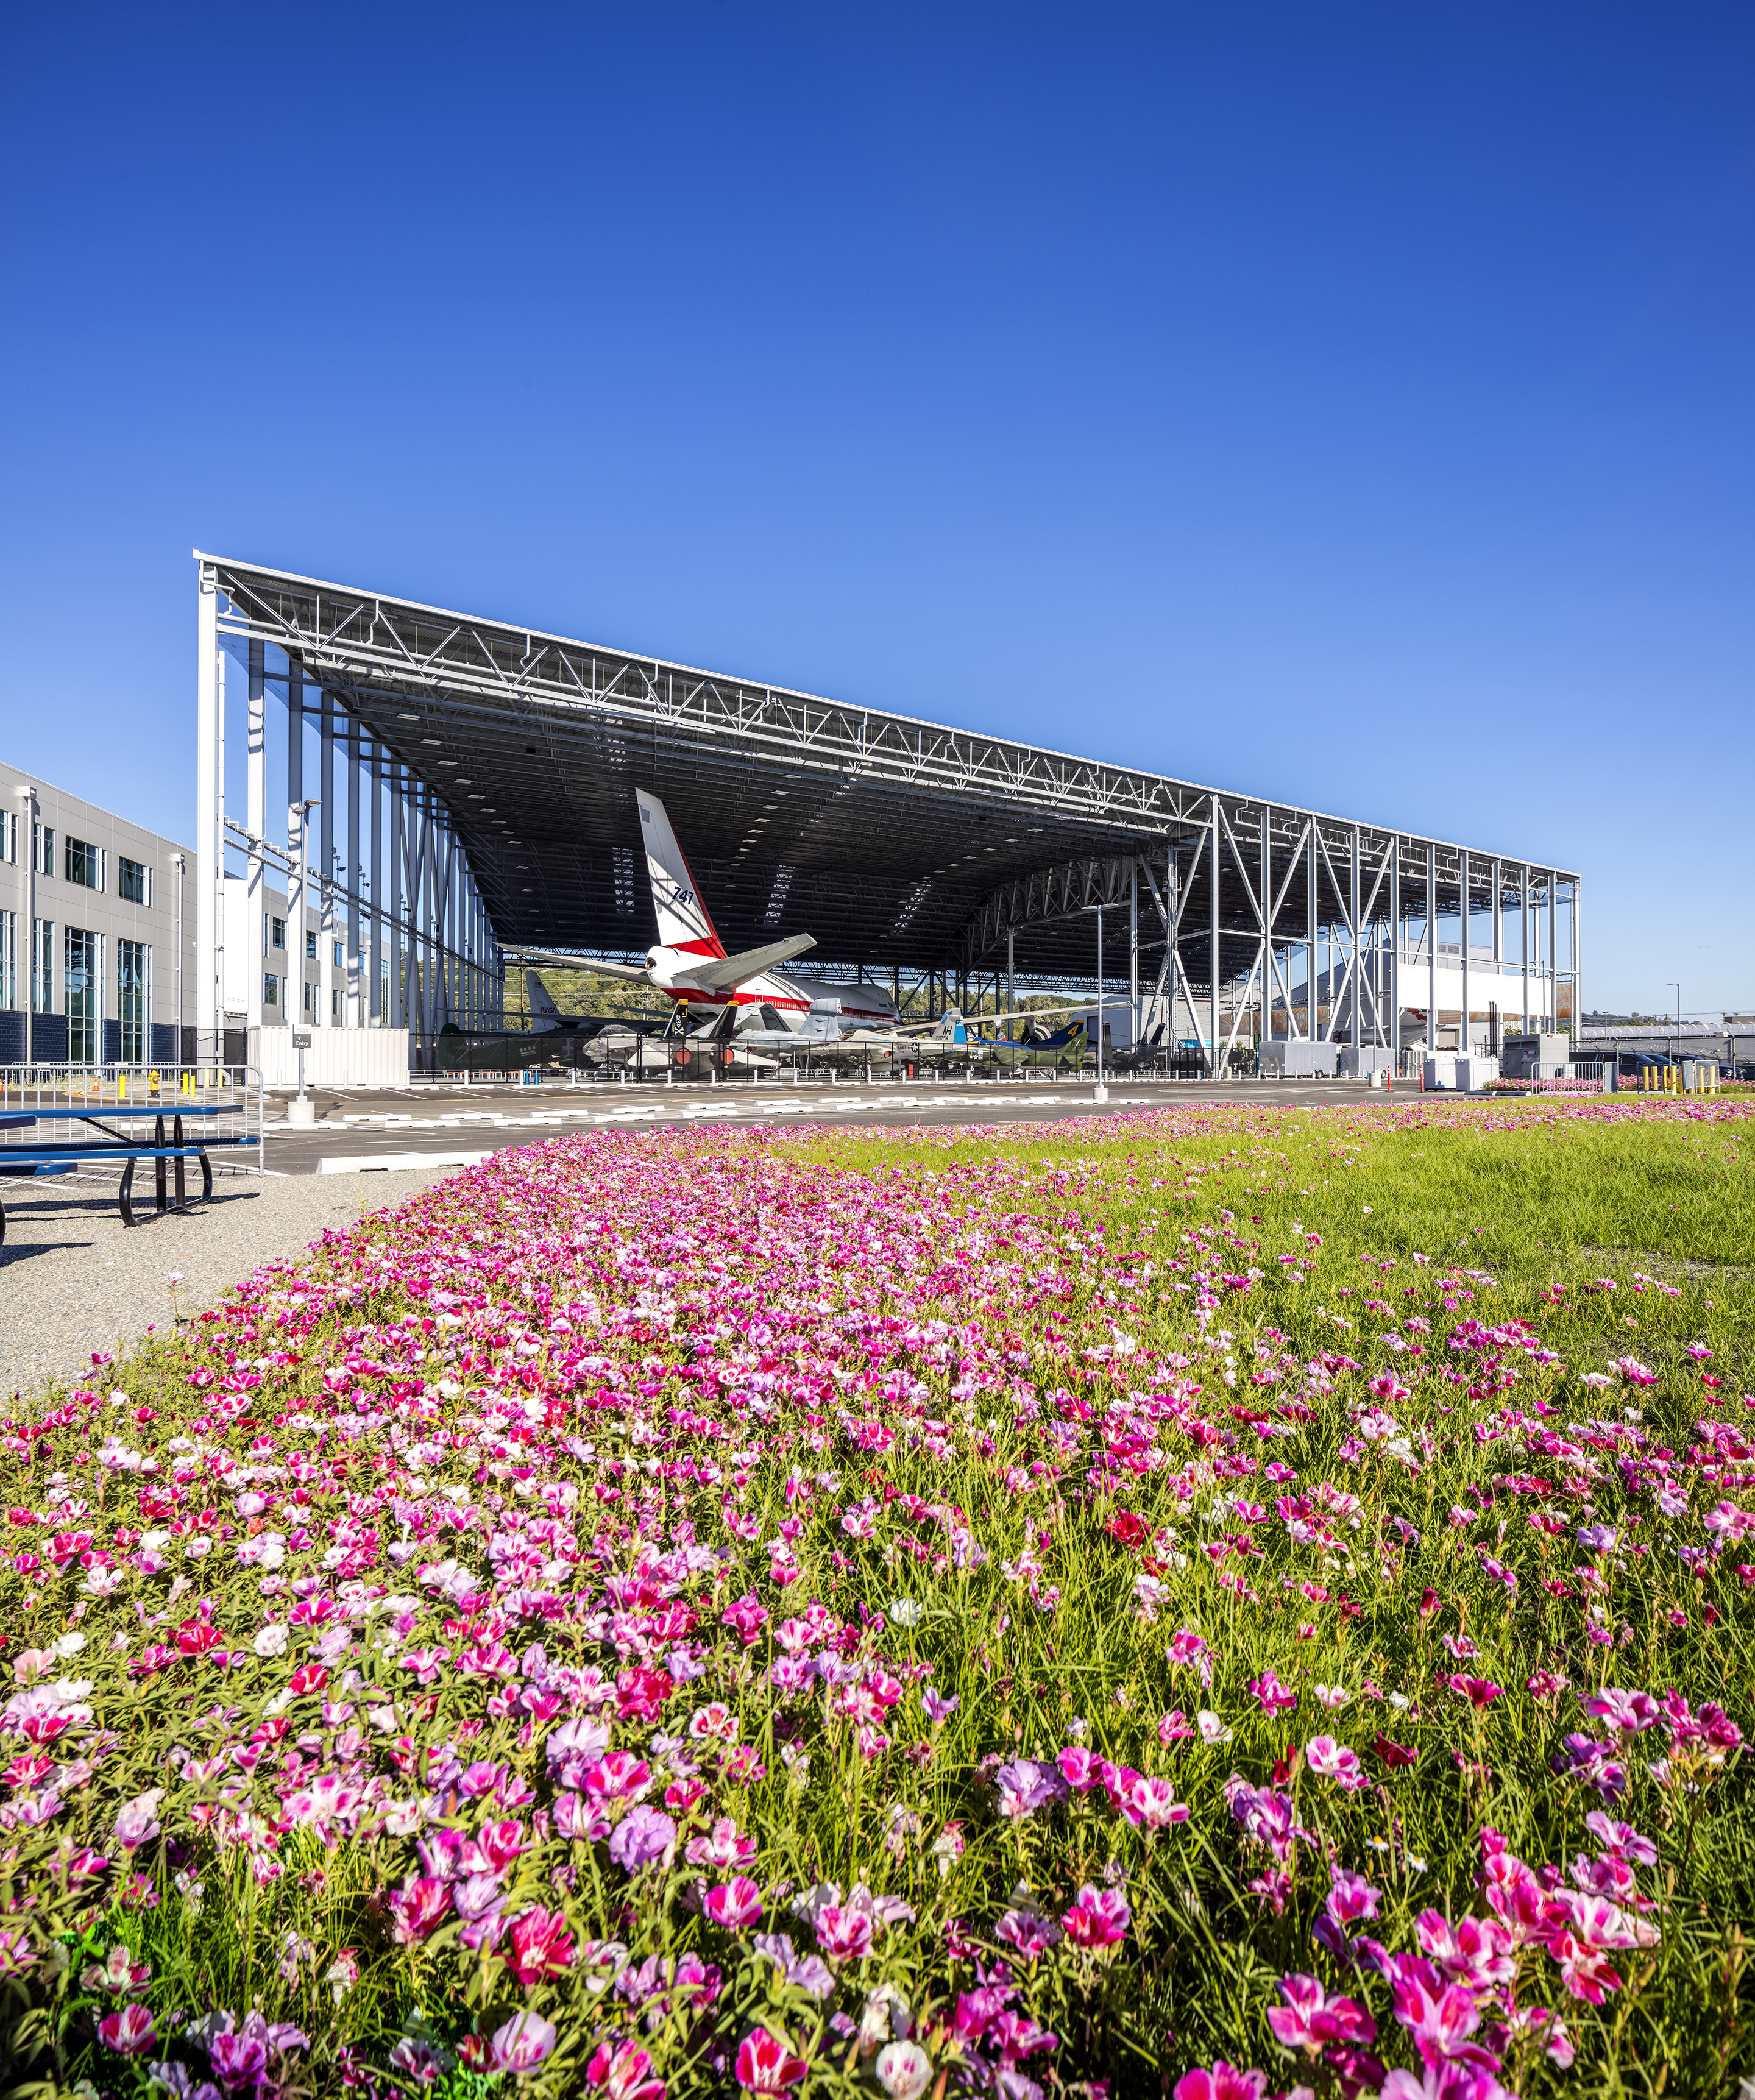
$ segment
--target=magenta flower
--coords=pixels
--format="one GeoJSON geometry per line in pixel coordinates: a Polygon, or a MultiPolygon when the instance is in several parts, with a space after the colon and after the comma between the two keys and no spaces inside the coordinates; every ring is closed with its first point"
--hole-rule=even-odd
{"type": "Polygon", "coordinates": [[[1209,2068],[1196,2068],[1186,2072],[1174,2088],[1173,2100],[1263,2100],[1268,2088],[1267,2074],[1257,2069],[1242,2070],[1219,2058],[1209,2068]]]}
{"type": "Polygon", "coordinates": [[[1364,1877],[1331,1864],[1331,1889],[1324,1905],[1327,1915],[1341,1928],[1360,1921],[1375,1920],[1382,1892],[1364,1877]]]}
{"type": "Polygon", "coordinates": [[[1606,1688],[1596,1693],[1581,1695],[1581,1702],[1587,1716],[1606,1721],[1610,1727],[1626,1735],[1638,1734],[1655,1725],[1661,1715],[1658,1702],[1646,1692],[1606,1688]]]}
{"type": "Polygon", "coordinates": [[[1127,1791],[1123,1804],[1123,1813],[1137,1826],[1153,1831],[1187,1820],[1190,1812],[1187,1806],[1175,1800],[1172,1781],[1162,1777],[1136,1776],[1127,1791]]]}
{"type": "Polygon", "coordinates": [[[1094,1950],[1121,1943],[1131,1925],[1131,1911],[1123,1892],[1119,1888],[1099,1890],[1088,1883],[1080,1888],[1075,1904],[1063,1914],[1060,1922],[1068,1938],[1078,1947],[1094,1950]]]}
{"type": "Polygon", "coordinates": [[[1264,1714],[1271,1718],[1281,1713],[1295,1710],[1299,1701],[1297,1692],[1282,1683],[1271,1669],[1247,1681],[1246,1689],[1259,1702],[1264,1714]]]}
{"type": "Polygon", "coordinates": [[[816,1921],[817,1939],[822,1953],[832,1962],[862,1958],[870,1951],[873,1936],[872,1918],[866,1913],[843,1906],[825,1905],[818,1912],[816,1921]]]}
{"type": "Polygon", "coordinates": [[[653,2062],[650,2053],[634,2041],[626,2041],[618,2047],[609,2042],[601,2043],[586,2067],[586,2084],[602,2093],[604,2100],[665,2100],[665,2082],[650,2076],[653,2062]]]}
{"type": "Polygon", "coordinates": [[[758,1886],[747,1876],[737,1875],[727,1884],[713,1888],[705,1897],[703,1907],[706,1916],[713,1922],[732,1932],[747,1930],[760,1921],[764,1910],[758,1886]]]}
{"type": "Polygon", "coordinates": [[[1317,1979],[1303,1974],[1283,1977],[1279,1986],[1285,2005],[1268,2010],[1268,2023],[1283,2048],[1316,2057],[1333,2044],[1365,2045],[1374,2039],[1376,2029],[1373,2017],[1352,1997],[1328,1997],[1317,1979]]]}
{"type": "Polygon", "coordinates": [[[154,2019],[150,2010],[140,2004],[132,2004],[99,2021],[98,2032],[104,2047],[120,2055],[130,2056],[143,2054],[157,2039],[154,2019]]]}
{"type": "Polygon", "coordinates": [[[1487,2071],[1497,2071],[1498,2059],[1467,2039],[1479,2027],[1481,2014],[1472,1994],[1456,1984],[1435,1992],[1404,1962],[1393,1986],[1395,2017],[1409,2033],[1427,2066],[1435,2066],[1448,2059],[1487,2071]]]}
{"type": "Polygon", "coordinates": [[[1467,1699],[1479,1712],[1503,1695],[1503,1688],[1492,1681],[1457,1673],[1448,1679],[1451,1689],[1467,1699]]]}
{"type": "Polygon", "coordinates": [[[765,2027],[756,2028],[740,2042],[735,2059],[734,2075],[739,2084],[752,2093],[778,2093],[802,2081],[809,2069],[805,2059],[793,2054],[785,2041],[765,2027]]]}
{"type": "Polygon", "coordinates": [[[399,1890],[391,1893],[389,1901],[393,1922],[393,1937],[399,1944],[415,1944],[426,1939],[452,1909],[452,1887],[433,1877],[409,1876],[399,1890]]]}
{"type": "Polygon", "coordinates": [[[512,1920],[509,1930],[511,1946],[510,1965],[521,1983],[529,1988],[551,1977],[565,1974],[574,1960],[574,1941],[563,1913],[534,1906],[512,1920]]]}

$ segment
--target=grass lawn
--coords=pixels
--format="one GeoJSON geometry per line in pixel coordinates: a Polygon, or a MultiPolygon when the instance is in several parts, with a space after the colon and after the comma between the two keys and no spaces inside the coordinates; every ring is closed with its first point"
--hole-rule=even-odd
{"type": "Polygon", "coordinates": [[[636,2100],[717,2091],[1246,2098],[1274,2092],[1725,2093],[1754,2070],[1755,1825],[1742,1737],[1755,1719],[1755,1161],[1748,1103],[1550,1100],[1307,1110],[1186,1105],[1026,1132],[602,1134],[509,1153],[250,1281],[224,1311],[6,1422],[0,1869],[0,2058],[32,2093],[578,2092],[636,2100]]]}

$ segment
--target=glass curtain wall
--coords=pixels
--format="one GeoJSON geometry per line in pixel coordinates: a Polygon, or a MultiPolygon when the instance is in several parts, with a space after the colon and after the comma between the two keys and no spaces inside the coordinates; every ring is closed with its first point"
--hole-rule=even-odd
{"type": "Polygon", "coordinates": [[[144,943],[125,939],[118,941],[117,1009],[120,1022],[120,1055],[123,1063],[143,1063],[146,1053],[147,948],[144,943]]]}
{"type": "Polygon", "coordinates": [[[98,1061],[97,937],[95,933],[68,926],[64,930],[64,1004],[67,1022],[67,1057],[69,1063],[90,1065],[98,1061]]]}

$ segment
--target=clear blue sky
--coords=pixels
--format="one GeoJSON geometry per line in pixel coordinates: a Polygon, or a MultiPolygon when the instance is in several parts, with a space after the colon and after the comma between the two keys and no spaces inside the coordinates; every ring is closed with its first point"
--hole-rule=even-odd
{"type": "Polygon", "coordinates": [[[1587,1003],[1755,1005],[1749,802],[1755,757],[1755,11],[1747,5],[1298,5],[1238,7],[780,7],[19,10],[3,44],[0,753],[161,828],[191,832],[195,545],[1578,867],[1587,877],[1587,1003]]]}

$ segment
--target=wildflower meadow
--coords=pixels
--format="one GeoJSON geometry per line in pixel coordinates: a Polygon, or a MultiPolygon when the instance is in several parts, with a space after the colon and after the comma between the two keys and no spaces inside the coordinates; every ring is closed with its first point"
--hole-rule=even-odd
{"type": "Polygon", "coordinates": [[[679,2100],[697,2094],[1105,2096],[1730,2094],[1755,2067],[1755,1830],[1744,1740],[1755,1723],[1755,1158],[1748,1105],[1661,1101],[1165,1109],[1013,1132],[602,1133],[508,1152],[248,1281],[229,1303],[0,1425],[0,2062],[21,2095],[525,2094],[679,2100]]]}

